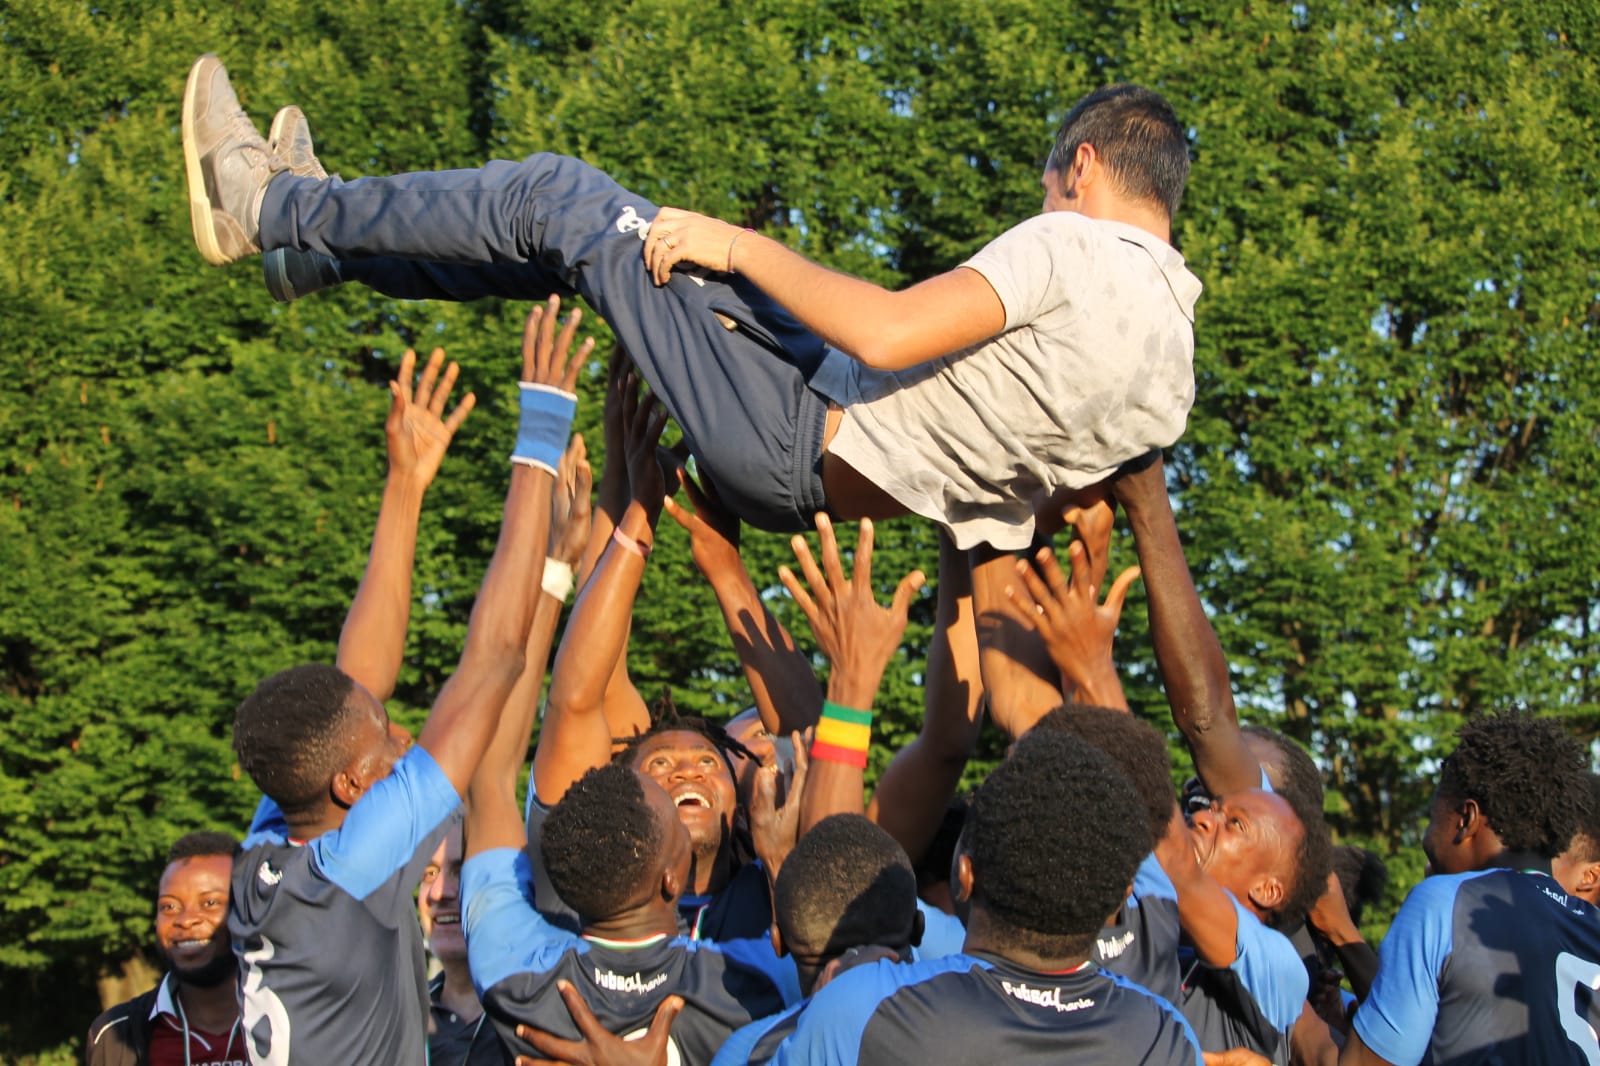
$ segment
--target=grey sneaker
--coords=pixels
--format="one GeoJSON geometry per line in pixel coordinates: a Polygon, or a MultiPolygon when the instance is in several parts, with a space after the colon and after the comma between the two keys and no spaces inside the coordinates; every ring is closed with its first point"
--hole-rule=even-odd
{"type": "Polygon", "coordinates": [[[269,132],[268,145],[270,152],[285,162],[290,172],[298,176],[325,180],[329,175],[315,156],[313,143],[306,117],[300,108],[291,104],[279,110],[275,116],[269,132]]]}
{"type": "Polygon", "coordinates": [[[220,59],[209,53],[195,62],[187,79],[182,110],[182,136],[193,232],[200,254],[212,265],[224,265],[260,251],[258,240],[260,204],[271,177],[289,168],[272,153],[239,104],[220,59]]]}

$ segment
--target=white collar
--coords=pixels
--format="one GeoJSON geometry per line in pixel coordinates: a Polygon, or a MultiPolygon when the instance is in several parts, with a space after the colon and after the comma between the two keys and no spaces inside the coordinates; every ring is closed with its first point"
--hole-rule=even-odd
{"type": "Polygon", "coordinates": [[[158,987],[156,999],[149,1016],[152,1021],[163,1013],[175,1018],[181,1018],[174,999],[173,979],[174,975],[169,971],[162,979],[158,987]]]}

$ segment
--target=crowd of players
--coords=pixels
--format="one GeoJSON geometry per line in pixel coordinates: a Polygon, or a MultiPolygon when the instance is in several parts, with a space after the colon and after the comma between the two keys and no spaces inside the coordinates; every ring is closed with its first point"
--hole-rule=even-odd
{"type": "Polygon", "coordinates": [[[751,230],[647,202],[582,162],[557,156],[343,183],[316,161],[303,113],[284,107],[263,139],[240,106],[219,60],[206,55],[190,70],[182,121],[192,220],[200,252],[218,266],[262,252],[267,289],[282,300],[351,280],[410,298],[580,292],[623,340],[605,385],[605,464],[597,483],[573,424],[576,376],[594,351],[554,296],[531,312],[523,337],[517,441],[500,536],[473,609],[460,662],[415,741],[383,709],[401,668],[421,501],[473,400],[446,411],[457,371],[435,351],[413,387],[414,356],[403,359],[387,426],[389,472],[368,567],[340,638],[337,666],[301,665],[266,679],[237,708],[233,747],[264,798],[243,841],[208,832],[177,841],[157,892],[156,938],[170,968],[157,989],[96,1019],[87,1035],[89,1063],[826,1063],[1600,1063],[1599,806],[1584,750],[1549,719],[1512,711],[1469,721],[1443,760],[1424,842],[1432,873],[1404,902],[1378,953],[1363,942],[1355,916],[1382,877],[1370,855],[1331,846],[1316,763],[1288,737],[1237,722],[1226,661],[1185,563],[1159,455],[1181,431],[1193,394],[1191,320],[1199,285],[1169,241],[1189,165],[1187,135],[1164,99],[1134,85],[1097,89],[1065,117],[1042,178],[1044,207],[955,270],[895,293],[827,271],[751,230]],[[683,526],[739,656],[755,706],[721,724],[646,703],[626,670],[630,621],[662,513],[683,526]],[[878,690],[926,575],[901,576],[886,604],[874,592],[872,519],[909,512],[940,527],[935,628],[923,677],[924,726],[863,796],[878,690]],[[1111,645],[1128,587],[1143,576],[1153,657],[1197,777],[1176,796],[1164,733],[1128,710],[1111,645]],[[806,618],[827,678],[772,614],[739,553],[740,525],[818,532],[777,575],[806,618]],[[955,791],[985,720],[1010,740],[1005,758],[965,801],[955,791]],[[1117,510],[1132,531],[1140,565],[1106,581],[1117,510]],[[848,568],[829,519],[863,519],[848,568]],[[669,410],[694,458],[660,448],[669,410]],[[525,798],[517,785],[541,713],[525,798]],[[542,702],[554,636],[573,600],[542,702]],[[1049,543],[1070,527],[1064,567],[1049,543]]]}
{"type": "MultiPolygon", "coordinates": [[[[404,360],[388,422],[389,472],[370,562],[340,641],[339,666],[301,666],[270,677],[238,707],[234,746],[266,797],[242,845],[222,832],[195,833],[175,843],[156,895],[156,939],[169,969],[158,988],[97,1018],[87,1034],[89,1063],[398,1062],[559,1062],[1233,1062],[1578,1062],[1595,1053],[1586,993],[1600,983],[1593,899],[1600,893],[1600,839],[1584,753],[1549,720],[1508,713],[1468,723],[1443,765],[1425,842],[1433,873],[1406,901],[1379,956],[1363,943],[1351,913],[1372,883],[1371,858],[1329,844],[1316,765],[1281,733],[1236,724],[1224,663],[1179,549],[1159,461],[1127,470],[1104,499],[1073,510],[1067,571],[1046,548],[998,578],[945,544],[923,735],[897,755],[863,808],[863,766],[875,694],[923,575],[907,575],[887,605],[874,599],[870,521],[847,568],[824,517],[818,557],[796,537],[797,572],[781,571],[830,667],[824,692],[807,655],[771,615],[738,553],[738,523],[657,443],[665,420],[619,357],[607,383],[606,467],[593,487],[582,437],[572,437],[556,473],[515,466],[501,534],[471,621],[464,654],[415,745],[382,710],[401,664],[420,502],[471,399],[445,413],[456,369],[435,352],[411,394],[412,358],[404,360]],[[757,706],[722,725],[647,706],[625,670],[630,615],[662,510],[684,526],[746,670],[757,706]],[[1122,700],[1109,643],[1132,572],[1099,597],[1116,500],[1132,525],[1148,590],[1155,657],[1199,776],[1175,796],[1165,738],[1122,700]],[[973,621],[988,616],[1026,620],[1017,640],[1038,639],[1060,679],[1052,700],[1017,702],[984,666],[973,621]],[[952,795],[984,712],[1014,740],[1003,761],[967,801],[952,795]],[[524,803],[516,794],[563,602],[577,592],[555,660],[524,803]],[[425,981],[425,942],[439,970],[425,981]]],[[[523,380],[569,387],[589,351],[552,301],[529,316],[523,380]]]]}

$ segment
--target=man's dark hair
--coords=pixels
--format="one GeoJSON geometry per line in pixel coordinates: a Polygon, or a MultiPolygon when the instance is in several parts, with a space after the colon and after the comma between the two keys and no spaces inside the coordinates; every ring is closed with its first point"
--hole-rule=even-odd
{"type": "Polygon", "coordinates": [[[1355,845],[1344,845],[1333,848],[1332,861],[1333,870],[1338,875],[1347,910],[1358,924],[1366,906],[1381,902],[1388,884],[1389,871],[1382,858],[1370,850],[1355,845]]]}
{"type": "Polygon", "coordinates": [[[1569,846],[1574,852],[1573,858],[1582,863],[1600,863],[1600,774],[1586,773],[1589,795],[1589,806],[1587,811],[1582,815],[1569,846]]]}
{"type": "Polygon", "coordinates": [[[1584,750],[1555,720],[1513,710],[1481,716],[1465,723],[1457,732],[1458,746],[1443,762],[1438,787],[1438,795],[1455,804],[1473,799],[1506,850],[1553,857],[1566,850],[1580,824],[1589,818],[1594,803],[1584,750]]]}
{"type": "Polygon", "coordinates": [[[1086,954],[1096,934],[1121,902],[1150,846],[1140,795],[1105,755],[1079,739],[1052,730],[1029,730],[974,795],[964,838],[973,869],[975,906],[981,904],[1010,946],[1051,956],[1086,954]]]}
{"type": "Polygon", "coordinates": [[[747,747],[727,733],[723,726],[700,717],[680,715],[671,697],[670,689],[664,688],[661,695],[650,707],[651,725],[645,732],[629,737],[613,738],[613,743],[622,746],[613,754],[613,761],[632,768],[638,747],[649,739],[666,732],[683,731],[695,733],[705,737],[722,756],[731,776],[737,776],[732,761],[734,754],[753,760],[757,758],[747,747]]]}
{"type": "Polygon", "coordinates": [[[1048,713],[1037,723],[1038,727],[1062,732],[1084,741],[1106,755],[1140,795],[1150,836],[1149,851],[1166,834],[1176,803],[1171,774],[1171,761],[1165,738],[1149,724],[1128,712],[1098,706],[1068,703],[1048,713]]]}
{"type": "Polygon", "coordinates": [[[1130,84],[1116,84],[1098,89],[1079,100],[1060,124],[1046,167],[1062,176],[1068,174],[1080,145],[1092,144],[1120,190],[1128,196],[1160,205],[1170,217],[1177,212],[1189,174],[1190,156],[1185,130],[1169,103],[1156,92],[1130,84]]]}
{"type": "Polygon", "coordinates": [[[330,782],[349,756],[343,733],[350,713],[355,681],[333,666],[310,664],[284,670],[264,680],[237,708],[232,741],[241,766],[263,793],[275,802],[289,820],[318,813],[326,799],[330,782]]]}
{"type": "Polygon", "coordinates": [[[907,855],[891,835],[860,814],[836,814],[823,819],[802,836],[783,865],[774,887],[774,909],[779,929],[789,950],[811,956],[834,957],[854,947],[875,944],[905,948],[914,927],[917,908],[917,882],[907,855]]]}
{"type": "Polygon", "coordinates": [[[238,839],[225,832],[215,831],[202,831],[185,834],[173,842],[167,854],[166,865],[198,857],[226,857],[232,859],[239,847],[238,839]]]}
{"type": "Polygon", "coordinates": [[[1296,741],[1279,731],[1259,724],[1248,724],[1241,727],[1243,733],[1267,742],[1276,750],[1276,757],[1272,764],[1263,766],[1275,792],[1283,796],[1297,812],[1314,811],[1320,815],[1324,807],[1324,789],[1320,771],[1308,752],[1296,741]]]}
{"type": "Polygon", "coordinates": [[[645,793],[646,783],[631,769],[614,763],[591,769],[576,781],[549,813],[542,826],[539,851],[555,891],[586,922],[609,918],[623,911],[639,897],[646,882],[655,876],[662,862],[663,835],[645,793]]]}

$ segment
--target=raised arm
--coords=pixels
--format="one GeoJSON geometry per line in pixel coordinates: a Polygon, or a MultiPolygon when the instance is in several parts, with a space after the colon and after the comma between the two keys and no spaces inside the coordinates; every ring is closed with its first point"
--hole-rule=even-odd
{"type": "Polygon", "coordinates": [[[412,391],[415,351],[406,350],[396,379],[390,383],[392,401],[385,424],[388,471],[367,567],[340,636],[336,665],[381,701],[391,696],[402,665],[411,599],[411,582],[418,525],[423,500],[455,433],[475,405],[475,395],[469,391],[447,417],[443,413],[460,368],[453,361],[444,367],[444,350],[435,348],[412,391]]]}
{"type": "Polygon", "coordinates": [[[578,317],[575,311],[557,339],[555,331],[559,300],[553,296],[545,307],[536,307],[527,320],[523,336],[522,413],[503,523],[498,542],[473,609],[460,664],[436,700],[418,741],[433,757],[461,795],[467,791],[513,687],[523,670],[525,649],[533,620],[546,556],[553,476],[568,437],[576,400],[573,390],[578,369],[592,344],[586,341],[574,357],[568,357],[578,317]]]}
{"type": "Polygon", "coordinates": [[[919,736],[897,752],[880,779],[867,809],[867,815],[898,841],[914,862],[920,861],[934,839],[976,743],[982,723],[983,691],[971,587],[971,573],[966,553],[958,550],[948,535],[941,530],[935,631],[929,647],[924,687],[924,720],[919,736]]]}
{"type": "Polygon", "coordinates": [[[631,497],[574,607],[555,662],[544,724],[534,758],[531,787],[541,804],[556,804],[574,781],[590,769],[610,760],[612,735],[603,709],[607,693],[626,645],[629,623],[664,496],[664,483],[655,450],[667,420],[665,409],[651,396],[638,397],[638,383],[630,376],[624,383],[625,393],[620,413],[625,429],[625,454],[631,497]]]}
{"type": "Polygon", "coordinates": [[[976,271],[963,266],[896,292],[818,265],[773,240],[722,221],[675,208],[661,208],[652,224],[644,248],[645,263],[658,284],[666,284],[676,263],[691,263],[706,269],[742,275],[786,309],[812,332],[867,366],[888,370],[902,369],[970,347],[1002,332],[1006,326],[1006,309],[988,281],[976,271]]]}
{"type": "Polygon", "coordinates": [[[803,586],[790,568],[782,567],[778,575],[809,621],[820,652],[831,664],[826,701],[811,748],[811,765],[801,809],[801,833],[829,814],[863,811],[863,778],[871,732],[872,707],[885,669],[898,650],[907,623],[910,601],[926,580],[920,569],[903,576],[888,607],[876,603],[871,570],[874,529],[870,520],[861,520],[852,578],[845,577],[834,532],[826,515],[817,515],[817,526],[822,562],[820,570],[803,536],[793,537],[792,546],[807,584],[803,586]]]}
{"type": "Polygon", "coordinates": [[[1189,743],[1201,781],[1212,796],[1261,787],[1261,769],[1248,749],[1238,723],[1227,664],[1217,635],[1206,615],[1185,559],[1171,509],[1159,452],[1148,461],[1132,464],[1113,480],[1113,492],[1130,521],[1148,594],[1149,623],[1157,662],[1175,722],[1189,743]]]}
{"type": "Polygon", "coordinates": [[[993,723],[1014,740],[1062,701],[1060,676],[1042,640],[1012,594],[1018,581],[1015,556],[985,545],[970,551],[973,596],[982,679],[993,723]]]}
{"type": "Polygon", "coordinates": [[[822,710],[823,696],[808,658],[798,648],[790,634],[765,605],[739,554],[739,519],[721,505],[710,482],[702,490],[680,466],[677,477],[693,506],[692,511],[669,497],[663,503],[668,514],[689,533],[694,562],[712,588],[765,729],[776,737],[814,726],[822,710]]]}

